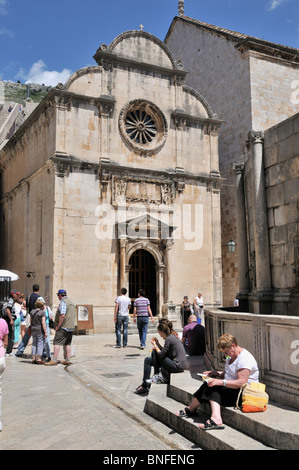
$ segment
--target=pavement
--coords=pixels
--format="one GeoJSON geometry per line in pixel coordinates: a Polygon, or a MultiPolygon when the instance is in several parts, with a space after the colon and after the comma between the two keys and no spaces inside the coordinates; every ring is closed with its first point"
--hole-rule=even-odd
{"type": "MultiPolygon", "coordinates": [[[[6,368],[2,383],[2,417],[3,429],[0,435],[0,450],[93,450],[97,449],[166,450],[201,450],[194,444],[144,412],[147,397],[134,394],[136,387],[141,384],[144,358],[150,354],[149,347],[143,350],[139,349],[139,339],[137,334],[130,334],[127,348],[114,348],[116,334],[83,335],[73,336],[73,342],[76,352],[69,366],[59,364],[55,366],[36,365],[31,363],[31,348],[29,344],[25,351],[27,358],[19,358],[14,355],[6,358],[6,368]]],[[[63,360],[61,348],[59,360],[63,360]]],[[[150,345],[150,334],[146,343],[150,345]]]]}
{"type": "MultiPolygon", "coordinates": [[[[206,432],[198,429],[196,421],[177,418],[174,413],[190,402],[192,395],[199,385],[197,373],[205,371],[206,367],[202,356],[188,358],[188,370],[181,374],[173,374],[170,385],[153,385],[148,396],[135,395],[134,391],[142,382],[144,358],[150,354],[150,340],[154,333],[148,333],[147,346],[143,351],[139,347],[139,334],[130,334],[127,348],[115,348],[115,334],[83,335],[74,336],[75,354],[69,366],[59,364],[55,366],[33,365],[31,361],[31,345],[26,347],[27,358],[18,358],[14,355],[6,358],[6,368],[2,383],[2,417],[3,429],[0,435],[0,450],[101,450],[164,451],[191,452],[199,457],[198,451],[204,449],[266,450],[271,449],[299,449],[299,411],[270,403],[267,412],[246,414],[234,409],[223,409],[223,417],[226,427],[225,432],[215,431],[206,432]]],[[[63,360],[61,349],[59,359],[63,360]]]]}

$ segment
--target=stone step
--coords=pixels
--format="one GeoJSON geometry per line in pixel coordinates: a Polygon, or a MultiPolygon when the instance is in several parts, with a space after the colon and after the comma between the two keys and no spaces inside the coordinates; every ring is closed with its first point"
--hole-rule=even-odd
{"type": "Polygon", "coordinates": [[[145,411],[152,416],[166,424],[201,447],[207,449],[267,449],[294,450],[299,448],[299,411],[279,404],[270,402],[265,413],[244,413],[233,408],[222,408],[222,416],[225,426],[225,430],[202,431],[196,424],[210,417],[209,405],[200,406],[200,415],[195,418],[178,418],[175,413],[191,402],[193,393],[199,388],[202,383],[196,372],[202,372],[206,369],[203,356],[188,357],[188,370],[180,374],[172,374],[170,385],[153,385],[148,396],[145,411]]]}
{"type": "MultiPolygon", "coordinates": [[[[148,334],[154,334],[156,337],[157,333],[157,330],[158,320],[155,320],[155,322],[153,322],[150,320],[149,319],[148,330],[148,334]]],[[[128,334],[138,334],[137,323],[138,322],[133,322],[133,320],[131,317],[128,327],[128,334]]]]}
{"type": "Polygon", "coordinates": [[[196,444],[202,449],[209,450],[272,450],[271,448],[225,424],[225,428],[220,430],[203,431],[198,427],[197,423],[202,422],[209,418],[209,413],[201,413],[195,418],[180,418],[174,414],[182,408],[182,404],[167,396],[168,385],[152,385],[145,407],[145,412],[185,437],[196,444]]]}

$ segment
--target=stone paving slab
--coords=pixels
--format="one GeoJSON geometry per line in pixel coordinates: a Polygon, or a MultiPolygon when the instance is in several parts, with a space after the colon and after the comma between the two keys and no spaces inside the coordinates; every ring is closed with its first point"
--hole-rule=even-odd
{"type": "MultiPolygon", "coordinates": [[[[61,364],[51,367],[32,365],[30,357],[26,359],[13,357],[7,357],[7,366],[3,379],[2,390],[3,394],[2,407],[3,430],[0,434],[0,449],[28,449],[52,449],[63,450],[84,449],[88,450],[103,449],[172,449],[196,451],[201,449],[199,445],[195,445],[191,441],[153,417],[144,412],[147,398],[133,393],[142,380],[144,358],[150,354],[149,347],[140,351],[138,335],[130,335],[128,348],[115,349],[115,334],[75,336],[73,341],[77,352],[70,366],[66,367],[61,364]],[[141,433],[146,433],[147,439],[140,444],[141,433]]],[[[202,358],[189,358],[189,369],[182,374],[175,374],[173,383],[183,396],[182,404],[197,389],[194,385],[197,372],[203,372],[206,368],[202,358]]],[[[31,347],[27,346],[25,353],[30,355],[31,347]]],[[[158,384],[155,392],[159,393],[158,384]]]]}
{"type": "Polygon", "coordinates": [[[130,336],[128,348],[114,349],[115,334],[75,336],[74,343],[78,354],[72,358],[72,365],[68,367],[61,365],[53,366],[31,365],[31,347],[27,346],[25,352],[29,358],[6,357],[6,367],[2,384],[2,414],[3,430],[0,434],[0,450],[149,450],[195,449],[193,444],[143,412],[146,397],[141,397],[133,393],[135,389],[141,382],[144,358],[150,351],[138,349],[138,337],[130,336]]]}

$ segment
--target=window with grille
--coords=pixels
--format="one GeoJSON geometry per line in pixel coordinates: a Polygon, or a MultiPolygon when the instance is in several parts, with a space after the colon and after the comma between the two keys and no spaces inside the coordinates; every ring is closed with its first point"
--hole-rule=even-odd
{"type": "Polygon", "coordinates": [[[143,154],[152,153],[159,150],[166,140],[167,134],[167,123],[163,114],[159,108],[152,103],[144,100],[135,100],[128,103],[121,111],[119,119],[119,125],[121,134],[128,145],[143,154]]]}

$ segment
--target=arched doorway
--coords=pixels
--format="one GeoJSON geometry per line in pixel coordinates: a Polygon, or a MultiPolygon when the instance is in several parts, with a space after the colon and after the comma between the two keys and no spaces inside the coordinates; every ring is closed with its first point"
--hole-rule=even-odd
{"type": "Polygon", "coordinates": [[[139,289],[144,289],[146,297],[149,298],[150,302],[151,308],[153,315],[156,315],[157,306],[156,289],[156,263],[154,258],[152,254],[147,251],[142,249],[137,249],[132,255],[129,262],[130,267],[129,274],[129,295],[132,300],[138,297],[138,293],[139,289]]]}

